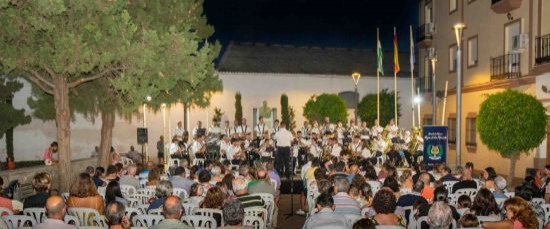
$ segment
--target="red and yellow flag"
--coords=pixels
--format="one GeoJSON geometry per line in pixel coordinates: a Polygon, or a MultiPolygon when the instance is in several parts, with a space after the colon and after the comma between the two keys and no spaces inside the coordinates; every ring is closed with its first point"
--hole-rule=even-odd
{"type": "Polygon", "coordinates": [[[398,48],[398,43],[396,29],[394,26],[394,73],[396,74],[401,71],[400,70],[398,55],[399,55],[398,48]]]}

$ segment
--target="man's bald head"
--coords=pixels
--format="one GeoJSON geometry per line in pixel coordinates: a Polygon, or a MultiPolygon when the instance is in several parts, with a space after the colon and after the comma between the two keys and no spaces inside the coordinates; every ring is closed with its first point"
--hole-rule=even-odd
{"type": "Polygon", "coordinates": [[[180,219],[182,215],[182,207],[181,200],[179,197],[175,196],[170,196],[165,199],[165,200],[163,204],[163,212],[166,219],[180,219]]]}
{"type": "Polygon", "coordinates": [[[247,185],[243,177],[236,177],[233,181],[232,183],[235,194],[240,195],[247,194],[248,190],[247,189],[247,185]]]}
{"type": "Polygon", "coordinates": [[[64,201],[62,197],[53,195],[49,197],[46,202],[46,210],[48,218],[63,220],[64,218],[66,206],[64,201]]]}
{"type": "Polygon", "coordinates": [[[258,170],[257,173],[258,179],[262,180],[265,179],[266,179],[267,175],[267,173],[265,169],[262,168],[258,170]]]}

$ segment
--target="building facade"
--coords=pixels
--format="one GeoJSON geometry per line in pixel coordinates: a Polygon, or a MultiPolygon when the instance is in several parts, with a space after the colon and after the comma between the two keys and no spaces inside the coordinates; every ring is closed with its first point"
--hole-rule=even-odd
{"type": "MultiPolygon", "coordinates": [[[[448,160],[451,165],[456,163],[455,150],[456,144],[460,144],[461,154],[461,162],[471,161],[475,163],[478,170],[492,165],[499,174],[508,175],[509,160],[503,158],[496,152],[489,150],[481,141],[475,127],[476,116],[485,95],[495,93],[509,88],[536,96],[546,107],[550,105],[550,95],[543,90],[543,84],[550,85],[550,1],[546,0],[419,0],[420,24],[417,30],[417,44],[420,49],[419,60],[419,84],[427,101],[435,97],[437,114],[433,115],[431,103],[425,103],[421,115],[426,124],[431,124],[435,118],[436,124],[448,125],[450,146],[448,160]],[[456,103],[457,71],[460,67],[462,71],[462,99],[461,142],[456,142],[456,103]],[[457,39],[452,26],[462,22],[465,26],[461,40],[462,53],[461,66],[457,66],[457,39]],[[446,108],[443,113],[444,89],[448,81],[448,95],[446,101],[446,108]],[[432,97],[432,86],[436,87],[436,95],[432,97]],[[432,68],[432,59],[436,59],[434,72],[432,68]],[[435,84],[432,83],[432,77],[435,72],[435,84]]],[[[544,141],[539,147],[528,155],[521,155],[517,164],[518,168],[533,168],[548,164],[547,145],[550,141],[544,141]]],[[[517,170],[515,177],[521,177],[525,175],[522,170],[517,170]]]]}

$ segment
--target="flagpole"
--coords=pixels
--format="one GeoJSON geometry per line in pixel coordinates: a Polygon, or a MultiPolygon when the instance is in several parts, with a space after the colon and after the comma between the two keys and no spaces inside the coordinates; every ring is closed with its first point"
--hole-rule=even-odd
{"type": "Polygon", "coordinates": [[[397,44],[396,28],[394,26],[394,40],[395,38],[394,45],[394,117],[395,125],[398,126],[397,103],[397,80],[398,62],[396,62],[398,57],[397,44]]]}
{"type": "MultiPolygon", "coordinates": [[[[418,120],[418,125],[420,128],[422,124],[421,124],[420,109],[420,103],[421,102],[417,103],[417,108],[418,118],[417,116],[418,120]]],[[[417,90],[417,96],[420,96],[420,92],[418,87],[417,90]]]]}
{"type": "Polygon", "coordinates": [[[443,105],[442,114],[441,125],[443,126],[445,123],[446,102],[447,98],[448,86],[448,81],[446,81],[445,86],[445,91],[443,105]]]}
{"type": "Polygon", "coordinates": [[[412,24],[410,27],[410,63],[411,83],[411,107],[413,123],[413,128],[415,125],[414,98],[415,97],[414,94],[414,43],[413,39],[412,24]]]}
{"type": "MultiPolygon", "coordinates": [[[[380,74],[379,69],[380,63],[377,63],[377,100],[377,119],[379,123],[380,121],[380,74]]],[[[379,28],[377,28],[377,59],[379,62],[378,57],[378,45],[380,41],[379,40],[379,28]]]]}

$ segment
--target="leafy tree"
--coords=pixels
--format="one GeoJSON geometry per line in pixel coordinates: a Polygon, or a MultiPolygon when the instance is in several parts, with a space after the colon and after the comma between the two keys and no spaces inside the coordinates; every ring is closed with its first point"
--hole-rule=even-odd
{"type": "Polygon", "coordinates": [[[323,122],[324,117],[329,117],[332,122],[336,122],[340,121],[343,123],[347,123],[347,110],[345,102],[342,98],[335,94],[329,94],[325,93],[318,96],[312,96],[306,103],[303,109],[303,116],[311,122],[316,121],[323,122]]]}
{"type": "Polygon", "coordinates": [[[0,138],[3,138],[5,133],[5,140],[7,152],[7,156],[13,158],[14,154],[13,137],[13,131],[16,126],[27,124],[31,122],[31,117],[25,114],[25,109],[14,109],[12,101],[15,93],[20,90],[23,86],[23,84],[17,81],[7,81],[3,75],[0,79],[0,138]]]}
{"type": "Polygon", "coordinates": [[[295,110],[291,105],[289,108],[289,114],[290,118],[289,116],[290,121],[289,128],[290,131],[294,131],[297,127],[295,119],[295,110]]]}
{"type": "Polygon", "coordinates": [[[0,51],[0,67],[3,71],[12,72],[23,76],[48,94],[53,95],[59,147],[59,166],[61,177],[61,190],[67,190],[71,182],[70,159],[70,117],[71,111],[69,97],[70,92],[83,84],[101,79],[107,79],[108,84],[125,105],[118,108],[133,112],[147,95],[155,97],[163,92],[170,91],[180,81],[184,81],[193,86],[197,85],[212,72],[207,70],[216,51],[208,42],[201,38],[201,33],[208,34],[208,29],[202,29],[195,24],[205,23],[205,19],[202,15],[202,1],[147,1],[101,0],[93,1],[79,0],[71,1],[56,0],[52,1],[0,1],[0,51]]]}
{"type": "Polygon", "coordinates": [[[286,94],[282,94],[280,99],[281,107],[281,116],[282,122],[286,124],[288,129],[288,130],[292,130],[290,120],[290,115],[288,101],[288,97],[286,94]]]}
{"type": "MultiPolygon", "coordinates": [[[[371,125],[373,124],[377,117],[377,94],[368,94],[362,98],[358,106],[358,114],[361,120],[365,121],[371,125]]],[[[394,119],[394,106],[395,102],[394,97],[394,91],[390,92],[386,89],[380,90],[380,125],[385,126],[392,119],[394,119]]],[[[401,106],[398,102],[398,119],[401,115],[400,110],[401,106]]]]}
{"type": "Polygon", "coordinates": [[[480,110],[476,122],[476,126],[482,141],[489,149],[497,151],[504,157],[510,159],[510,164],[508,181],[510,184],[515,174],[515,165],[518,158],[521,153],[529,154],[530,151],[540,145],[546,135],[547,131],[546,127],[547,123],[547,117],[545,108],[535,97],[513,90],[507,90],[487,96],[486,100],[480,105],[480,110]]]}
{"type": "Polygon", "coordinates": [[[222,117],[224,113],[220,108],[216,107],[215,109],[214,107],[214,115],[213,119],[217,122],[219,122],[217,123],[221,122],[222,117]]]}
{"type": "Polygon", "coordinates": [[[241,96],[240,92],[237,92],[235,95],[235,120],[240,124],[242,123],[243,113],[241,101],[241,96]]]}

